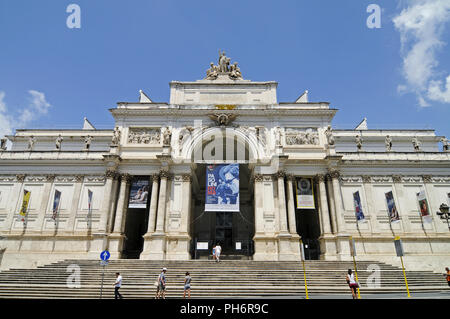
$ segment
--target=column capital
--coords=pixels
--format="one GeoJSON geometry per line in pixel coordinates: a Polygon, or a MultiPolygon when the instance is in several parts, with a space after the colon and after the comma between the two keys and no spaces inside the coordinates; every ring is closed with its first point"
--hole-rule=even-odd
{"type": "Polygon", "coordinates": [[[275,176],[278,178],[284,178],[286,176],[286,172],[282,170],[281,170],[277,172],[276,171],[275,176]]]}
{"type": "Polygon", "coordinates": [[[184,174],[180,175],[182,176],[182,181],[185,182],[191,182],[192,180],[192,175],[190,174],[184,174]]]}
{"type": "Polygon", "coordinates": [[[155,174],[151,174],[150,178],[153,182],[158,181],[159,181],[160,176],[159,173],[153,173],[155,174]]]}
{"type": "Polygon", "coordinates": [[[286,176],[287,180],[292,182],[293,181],[295,180],[295,175],[293,174],[286,174],[286,176]]]}
{"type": "Polygon", "coordinates": [[[395,183],[401,183],[402,181],[402,175],[392,175],[393,181],[395,183]]]}
{"type": "Polygon", "coordinates": [[[56,176],[54,175],[56,174],[48,174],[47,176],[46,174],[46,179],[48,182],[52,182],[54,181],[56,176]]]}
{"type": "Polygon", "coordinates": [[[316,182],[324,182],[326,178],[326,174],[317,174],[314,178],[316,182]]]}
{"type": "Polygon", "coordinates": [[[362,179],[364,183],[371,183],[372,179],[372,177],[368,175],[362,175],[362,179]]]}
{"type": "Polygon", "coordinates": [[[337,170],[329,170],[328,174],[332,179],[336,179],[340,177],[340,172],[337,170]]]}
{"type": "Polygon", "coordinates": [[[16,175],[16,177],[17,181],[22,183],[23,182],[24,182],[26,175],[24,174],[20,174],[16,175]]]}
{"type": "Polygon", "coordinates": [[[166,170],[161,169],[159,174],[161,178],[165,178],[167,179],[169,178],[171,174],[166,170]]]}
{"type": "Polygon", "coordinates": [[[105,173],[105,177],[108,179],[115,179],[117,176],[117,172],[114,170],[112,170],[108,169],[105,173]]]}
{"type": "Polygon", "coordinates": [[[432,176],[430,175],[422,175],[423,182],[426,183],[432,183],[432,176]]]}
{"type": "Polygon", "coordinates": [[[263,180],[263,175],[261,174],[255,174],[253,177],[254,181],[257,182],[262,182],[263,180]]]}
{"type": "Polygon", "coordinates": [[[131,175],[127,173],[122,173],[124,174],[120,174],[120,178],[121,178],[123,182],[129,183],[132,179],[132,176],[131,175]]]}

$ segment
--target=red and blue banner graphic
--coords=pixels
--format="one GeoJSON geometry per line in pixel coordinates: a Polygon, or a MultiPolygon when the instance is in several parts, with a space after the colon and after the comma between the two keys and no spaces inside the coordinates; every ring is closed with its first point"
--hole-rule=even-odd
{"type": "Polygon", "coordinates": [[[215,165],[207,165],[206,170],[206,188],[205,211],[216,212],[239,212],[239,164],[219,164],[215,165]]]}
{"type": "Polygon", "coordinates": [[[359,191],[353,193],[354,204],[355,208],[355,213],[357,221],[360,222],[365,221],[365,217],[363,211],[360,196],[359,191]]]}

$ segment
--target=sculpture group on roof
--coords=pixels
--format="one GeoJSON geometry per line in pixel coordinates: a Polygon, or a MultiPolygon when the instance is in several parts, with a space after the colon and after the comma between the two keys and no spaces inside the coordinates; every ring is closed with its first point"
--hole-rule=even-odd
{"type": "Polygon", "coordinates": [[[210,68],[206,72],[206,79],[211,80],[215,80],[220,74],[224,74],[228,75],[232,79],[242,79],[242,74],[239,67],[237,62],[230,64],[231,59],[226,56],[225,52],[221,52],[219,49],[219,56],[218,65],[214,65],[213,61],[210,64],[210,68]]]}

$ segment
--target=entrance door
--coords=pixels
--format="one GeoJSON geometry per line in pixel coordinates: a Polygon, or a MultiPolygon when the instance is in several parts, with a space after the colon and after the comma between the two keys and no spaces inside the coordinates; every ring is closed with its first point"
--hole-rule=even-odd
{"type": "Polygon", "coordinates": [[[233,213],[229,212],[216,212],[216,216],[215,239],[215,244],[220,243],[223,253],[230,253],[234,250],[233,247],[233,232],[232,234],[233,226],[233,213]]]}

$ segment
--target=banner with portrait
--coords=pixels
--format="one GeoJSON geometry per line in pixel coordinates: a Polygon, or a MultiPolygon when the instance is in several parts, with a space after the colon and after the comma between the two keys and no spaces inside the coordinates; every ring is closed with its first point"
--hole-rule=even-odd
{"type": "Polygon", "coordinates": [[[239,164],[219,164],[215,165],[206,165],[206,183],[205,206],[205,211],[216,212],[239,212],[239,164]]]}
{"type": "Polygon", "coordinates": [[[399,219],[399,214],[397,209],[396,206],[392,191],[390,191],[386,193],[385,194],[387,205],[388,211],[388,215],[390,223],[392,223],[399,222],[400,218],[399,219]]]}
{"type": "Polygon", "coordinates": [[[428,202],[426,198],[426,195],[424,190],[423,190],[418,193],[417,192],[417,197],[419,208],[420,215],[423,221],[428,222],[428,223],[432,221],[431,218],[430,208],[428,202]]]}
{"type": "Polygon", "coordinates": [[[295,189],[296,191],[296,195],[297,209],[315,209],[314,193],[313,188],[313,182],[312,178],[301,178],[296,180],[296,185],[295,189]]]}
{"type": "Polygon", "coordinates": [[[140,180],[136,180],[131,183],[128,208],[147,208],[147,205],[149,193],[149,181],[148,179],[144,180],[140,180]]]}
{"type": "Polygon", "coordinates": [[[365,221],[365,217],[363,211],[360,196],[359,191],[353,193],[354,204],[355,210],[355,215],[358,222],[362,222],[365,221]]]}

